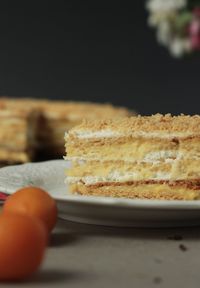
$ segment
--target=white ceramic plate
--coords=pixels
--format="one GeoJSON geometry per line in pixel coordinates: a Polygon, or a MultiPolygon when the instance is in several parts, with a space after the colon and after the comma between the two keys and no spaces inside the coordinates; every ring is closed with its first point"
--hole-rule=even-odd
{"type": "Polygon", "coordinates": [[[103,197],[91,197],[75,195],[70,195],[68,189],[64,183],[64,171],[69,164],[63,160],[55,160],[43,162],[4,167],[0,169],[0,191],[10,194],[22,187],[29,186],[38,186],[48,191],[57,201],[59,209],[59,215],[61,218],[84,223],[104,225],[115,226],[155,227],[183,226],[200,225],[200,201],[181,201],[147,200],[137,200],[103,197]]]}

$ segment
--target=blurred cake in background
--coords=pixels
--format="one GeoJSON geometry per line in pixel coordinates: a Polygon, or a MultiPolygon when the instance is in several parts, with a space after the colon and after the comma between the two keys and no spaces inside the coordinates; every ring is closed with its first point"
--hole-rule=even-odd
{"type": "Polygon", "coordinates": [[[15,109],[11,108],[8,109],[3,103],[0,103],[0,166],[7,164],[20,163],[27,162],[32,160],[34,156],[36,145],[35,139],[36,139],[38,119],[38,115],[37,111],[31,108],[27,109],[19,108],[15,109]]]}
{"type": "MultiPolygon", "coordinates": [[[[22,98],[12,98],[0,97],[0,105],[4,107],[4,114],[7,109],[10,117],[22,110],[29,114],[33,110],[37,111],[38,115],[38,127],[34,142],[37,141],[37,154],[40,155],[40,159],[61,158],[64,154],[64,133],[81,122],[84,119],[94,120],[98,119],[117,118],[121,118],[135,114],[134,112],[122,107],[115,107],[109,104],[101,104],[85,102],[57,101],[44,99],[22,98]]],[[[29,158],[24,158],[21,162],[29,161],[29,158]]],[[[6,133],[10,134],[10,129],[7,129],[6,133]]],[[[28,131],[32,131],[31,127],[28,131]]]]}

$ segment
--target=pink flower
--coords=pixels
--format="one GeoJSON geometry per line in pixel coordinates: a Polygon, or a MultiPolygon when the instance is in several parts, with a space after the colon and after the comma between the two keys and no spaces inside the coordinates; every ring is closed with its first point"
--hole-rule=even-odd
{"type": "Polygon", "coordinates": [[[191,44],[192,49],[196,50],[200,50],[200,8],[198,7],[199,8],[195,8],[193,12],[194,17],[191,22],[189,26],[188,33],[189,31],[189,37],[191,44]]]}
{"type": "Polygon", "coordinates": [[[193,13],[196,17],[200,17],[200,7],[196,7],[193,11],[193,13]]]}

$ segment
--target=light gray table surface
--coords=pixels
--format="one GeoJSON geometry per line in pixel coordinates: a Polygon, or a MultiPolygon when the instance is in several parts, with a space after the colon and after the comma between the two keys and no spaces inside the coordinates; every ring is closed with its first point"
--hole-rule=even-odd
{"type": "Polygon", "coordinates": [[[153,287],[183,287],[200,287],[200,227],[192,228],[154,229],[122,228],[117,228],[98,226],[80,224],[59,220],[57,226],[52,235],[50,244],[47,250],[46,257],[40,270],[28,281],[20,283],[6,284],[1,284],[0,287],[72,287],[89,288],[136,287],[134,288],[153,287]]]}

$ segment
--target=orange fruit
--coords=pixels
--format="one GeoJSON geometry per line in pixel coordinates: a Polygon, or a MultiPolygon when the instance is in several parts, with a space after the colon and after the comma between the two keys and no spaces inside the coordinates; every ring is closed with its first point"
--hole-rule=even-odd
{"type": "Polygon", "coordinates": [[[20,280],[26,278],[36,271],[42,262],[47,242],[47,234],[46,229],[43,223],[39,220],[37,218],[25,215],[12,213],[2,213],[0,216],[0,280],[20,280]]]}
{"type": "Polygon", "coordinates": [[[33,216],[42,220],[46,227],[49,232],[53,229],[56,223],[57,219],[57,208],[55,200],[45,191],[39,188],[35,187],[28,187],[20,189],[13,194],[8,197],[4,204],[3,208],[3,212],[9,212],[22,213],[28,215],[33,216]]]}

